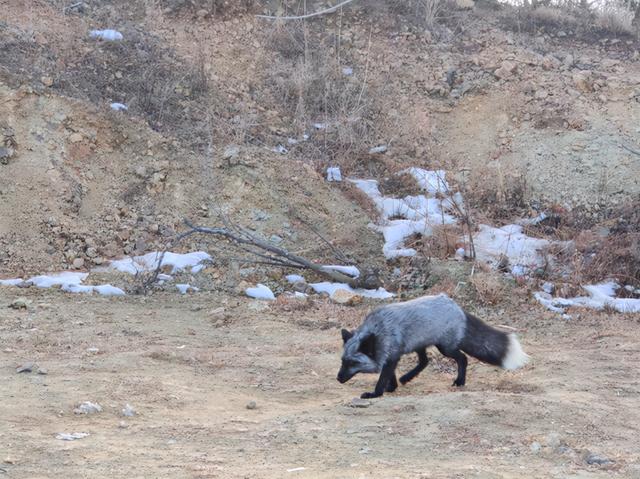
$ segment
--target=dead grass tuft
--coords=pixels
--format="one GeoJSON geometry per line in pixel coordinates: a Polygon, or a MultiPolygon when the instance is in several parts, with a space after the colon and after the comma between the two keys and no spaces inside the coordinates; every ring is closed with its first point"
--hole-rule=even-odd
{"type": "Polygon", "coordinates": [[[489,272],[478,272],[470,278],[470,281],[475,290],[477,299],[481,304],[493,306],[504,301],[507,293],[507,287],[502,277],[495,273],[489,272]]]}

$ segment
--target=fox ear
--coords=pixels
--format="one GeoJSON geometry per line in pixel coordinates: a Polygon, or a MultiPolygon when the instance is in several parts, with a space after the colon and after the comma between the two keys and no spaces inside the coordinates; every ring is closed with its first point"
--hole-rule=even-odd
{"type": "Polygon", "coordinates": [[[345,329],[342,329],[341,333],[342,335],[343,342],[346,343],[353,335],[353,333],[345,329]]]}
{"type": "Polygon", "coordinates": [[[373,359],[375,359],[376,349],[376,337],[373,333],[363,339],[360,345],[359,351],[363,353],[373,359]]]}

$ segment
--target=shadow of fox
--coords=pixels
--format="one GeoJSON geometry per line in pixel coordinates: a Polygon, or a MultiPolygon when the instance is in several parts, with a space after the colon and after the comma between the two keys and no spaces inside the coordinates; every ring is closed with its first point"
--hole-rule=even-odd
{"type": "Polygon", "coordinates": [[[410,301],[382,306],[368,314],[361,326],[354,331],[342,330],[344,345],[341,367],[337,376],[339,383],[345,383],[357,373],[381,373],[373,392],[362,393],[361,398],[373,398],[382,396],[386,392],[394,392],[398,385],[395,370],[402,355],[414,352],[418,354],[418,365],[398,379],[403,385],[415,378],[428,365],[427,347],[435,345],[443,355],[456,360],[458,371],[453,386],[465,385],[467,361],[466,353],[484,362],[510,370],[520,368],[528,362],[529,356],[525,354],[515,334],[508,334],[493,328],[474,316],[464,311],[447,295],[441,294],[436,296],[426,296],[410,301]]]}

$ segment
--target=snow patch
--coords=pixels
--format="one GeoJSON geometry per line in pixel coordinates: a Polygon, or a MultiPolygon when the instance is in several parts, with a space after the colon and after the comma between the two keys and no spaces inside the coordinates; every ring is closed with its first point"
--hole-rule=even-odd
{"type": "Polygon", "coordinates": [[[188,268],[192,268],[200,266],[204,267],[203,263],[212,259],[208,253],[199,251],[185,254],[166,252],[163,258],[161,252],[153,252],[140,256],[128,257],[118,260],[111,261],[106,270],[115,270],[134,275],[141,272],[146,272],[155,270],[158,266],[161,257],[162,257],[161,267],[168,266],[172,268],[172,274],[182,271],[188,268]]]}
{"type": "Polygon", "coordinates": [[[0,280],[0,286],[16,286],[24,282],[25,281],[19,278],[17,278],[15,279],[0,280]]]}
{"type": "Polygon", "coordinates": [[[441,170],[431,171],[418,168],[410,168],[402,172],[413,175],[420,187],[427,194],[400,198],[384,197],[380,192],[377,180],[349,179],[373,201],[381,216],[380,223],[372,228],[383,234],[385,241],[383,252],[386,258],[390,259],[402,256],[414,256],[417,252],[412,248],[405,248],[404,243],[407,238],[415,234],[432,235],[434,226],[446,224],[455,224],[456,218],[449,212],[463,209],[462,199],[460,195],[446,196],[449,192],[449,186],[445,179],[445,172],[441,170]]]}
{"type": "Polygon", "coordinates": [[[110,108],[115,111],[127,111],[128,109],[127,105],[121,103],[115,102],[110,104],[110,108]]]}
{"type": "Polygon", "coordinates": [[[199,291],[199,288],[192,286],[188,284],[175,284],[176,287],[182,295],[186,294],[190,291],[197,292],[199,291]]]}
{"type": "Polygon", "coordinates": [[[530,237],[523,233],[523,226],[513,224],[497,228],[486,225],[479,225],[479,232],[474,235],[474,242],[477,259],[497,267],[505,256],[508,259],[512,275],[517,276],[523,276],[535,269],[544,266],[546,261],[544,252],[553,246],[569,248],[573,242],[558,242],[530,237]]]}
{"type": "Polygon", "coordinates": [[[107,29],[103,30],[91,30],[89,34],[91,38],[95,38],[106,41],[119,41],[123,39],[123,35],[119,32],[115,30],[111,29],[107,29]]]}
{"type": "Polygon", "coordinates": [[[339,167],[331,167],[327,168],[327,181],[330,182],[341,182],[342,178],[341,171],[339,167]]]}
{"type": "Polygon", "coordinates": [[[394,294],[387,291],[383,288],[379,288],[375,290],[359,289],[354,289],[346,283],[318,282],[320,283],[311,283],[310,286],[318,293],[326,293],[330,296],[332,296],[336,290],[344,289],[352,293],[354,293],[364,297],[379,299],[387,299],[395,296],[394,294]]]}
{"type": "Polygon", "coordinates": [[[305,280],[303,276],[295,274],[290,274],[285,277],[288,282],[292,284],[298,282],[305,282],[305,280]]]}
{"type": "Polygon", "coordinates": [[[558,313],[565,313],[565,308],[572,307],[583,307],[597,310],[601,310],[607,307],[621,313],[640,313],[640,299],[628,298],[619,298],[615,297],[615,293],[619,286],[618,284],[612,281],[602,283],[583,286],[583,288],[589,295],[571,298],[553,297],[548,292],[536,292],[534,295],[535,299],[548,309],[558,313]]]}
{"type": "Polygon", "coordinates": [[[256,287],[246,289],[245,292],[246,295],[253,298],[267,300],[275,300],[275,297],[271,289],[266,286],[261,284],[257,284],[256,287]]]}
{"type": "Polygon", "coordinates": [[[336,271],[345,274],[354,278],[358,278],[360,276],[360,272],[358,268],[354,266],[332,265],[324,265],[321,269],[331,271],[336,271]]]}

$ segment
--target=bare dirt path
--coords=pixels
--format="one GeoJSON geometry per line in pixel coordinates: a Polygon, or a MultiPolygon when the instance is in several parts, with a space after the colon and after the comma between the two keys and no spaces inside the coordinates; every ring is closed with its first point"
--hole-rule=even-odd
{"type": "Polygon", "coordinates": [[[524,370],[509,374],[472,361],[467,388],[458,391],[450,387],[454,366],[434,352],[431,366],[414,382],[364,408],[349,407],[351,399],[372,386],[375,377],[362,377],[342,386],[335,380],[340,351],[339,324],[356,325],[366,309],[341,308],[321,303],[305,311],[287,312],[276,306],[203,294],[187,297],[171,295],[120,299],[65,295],[55,291],[1,289],[0,294],[0,475],[13,478],[80,477],[185,477],[396,477],[435,478],[464,477],[640,477],[640,459],[637,361],[640,357],[638,317],[587,315],[569,322],[553,318],[535,308],[515,322],[504,317],[488,319],[495,324],[510,324],[520,329],[524,346],[536,361],[524,370]],[[94,415],[75,415],[72,410],[82,401],[98,402],[105,410],[94,415]],[[27,311],[5,307],[21,293],[32,302],[27,311]],[[16,373],[16,367],[30,360],[48,373],[16,373]],[[54,437],[61,432],[86,432],[89,436],[69,443],[54,437]],[[590,452],[615,462],[607,465],[588,465],[585,458],[590,452]],[[129,402],[138,415],[124,418],[120,412],[129,402]],[[256,409],[246,408],[254,400],[256,409]]]}

